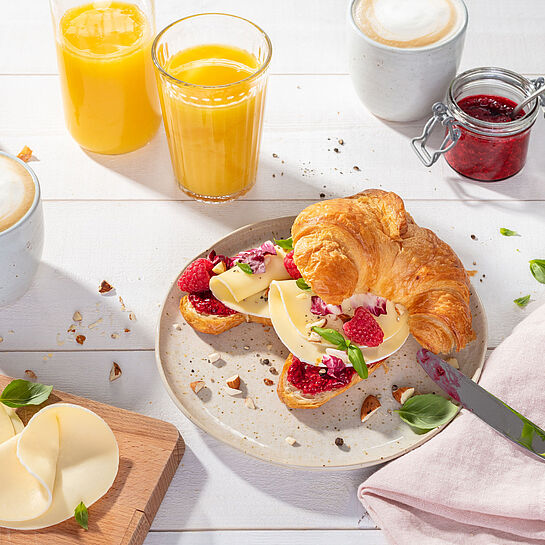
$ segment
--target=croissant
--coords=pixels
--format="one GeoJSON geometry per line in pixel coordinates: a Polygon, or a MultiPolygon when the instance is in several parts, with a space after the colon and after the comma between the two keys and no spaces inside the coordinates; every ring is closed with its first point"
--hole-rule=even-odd
{"type": "Polygon", "coordinates": [[[460,350],[475,337],[471,324],[472,319],[469,304],[469,278],[460,260],[451,248],[431,231],[417,225],[405,209],[403,201],[397,194],[376,189],[370,189],[351,197],[324,201],[309,206],[298,215],[293,225],[294,261],[305,280],[326,303],[338,304],[355,293],[370,292],[406,306],[409,314],[409,327],[412,334],[422,346],[436,353],[448,353],[454,349],[460,350]]]}

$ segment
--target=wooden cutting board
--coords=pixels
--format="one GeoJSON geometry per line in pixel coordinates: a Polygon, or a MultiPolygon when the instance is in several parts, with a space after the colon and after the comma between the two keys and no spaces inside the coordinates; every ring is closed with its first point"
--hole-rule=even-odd
{"type": "MultiPolygon", "coordinates": [[[[85,531],[72,519],[47,529],[31,531],[17,531],[0,528],[0,545],[141,545],[145,538],[183,455],[184,443],[177,429],[171,424],[121,409],[55,390],[46,404],[63,401],[83,406],[95,412],[107,422],[113,431],[119,444],[120,458],[119,471],[112,487],[105,496],[89,508],[89,530],[85,531]]],[[[17,411],[25,424],[40,407],[26,407],[17,411]]],[[[12,379],[0,374],[0,392],[12,379]]]]}

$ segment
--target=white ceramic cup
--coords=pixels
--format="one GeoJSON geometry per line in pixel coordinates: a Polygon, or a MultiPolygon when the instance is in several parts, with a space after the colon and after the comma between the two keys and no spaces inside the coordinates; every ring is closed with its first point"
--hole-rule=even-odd
{"type": "Polygon", "coordinates": [[[405,122],[418,120],[430,115],[432,106],[435,102],[443,99],[451,81],[455,77],[460,61],[463,49],[468,19],[467,8],[462,0],[452,0],[459,6],[462,19],[453,34],[445,39],[431,45],[417,48],[399,48],[382,44],[371,39],[359,28],[354,19],[354,9],[358,0],[350,0],[347,17],[347,31],[349,62],[349,71],[357,94],[366,107],[375,115],[388,121],[405,122]]]}
{"type": "Polygon", "coordinates": [[[35,192],[34,199],[29,209],[19,221],[7,229],[0,232],[0,307],[14,302],[26,292],[32,283],[34,277],[39,265],[42,253],[44,236],[43,217],[40,195],[40,186],[35,173],[28,165],[19,159],[1,151],[0,154],[20,163],[29,172],[35,185],[35,192]]]}

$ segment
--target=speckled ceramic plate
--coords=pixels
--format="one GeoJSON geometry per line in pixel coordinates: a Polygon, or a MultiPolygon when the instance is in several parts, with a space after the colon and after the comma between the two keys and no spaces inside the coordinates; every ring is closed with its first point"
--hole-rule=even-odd
{"type": "MultiPolygon", "coordinates": [[[[156,344],[156,353],[159,371],[169,394],[181,411],[199,427],[216,438],[254,457],[278,464],[304,468],[346,469],[370,466],[395,458],[424,443],[442,430],[438,429],[424,435],[417,435],[392,411],[398,407],[391,394],[392,385],[413,385],[420,393],[440,392],[414,359],[419,346],[411,336],[401,350],[388,359],[388,373],[383,366],[364,381],[317,409],[288,409],[279,399],[276,392],[278,377],[273,368],[280,372],[288,353],[271,328],[258,324],[243,324],[217,336],[198,333],[185,323],[178,308],[181,295],[175,278],[161,311],[156,344]],[[363,399],[369,394],[378,395],[383,408],[363,425],[360,420],[360,410],[363,399]],[[240,374],[242,395],[233,398],[225,392],[225,380],[235,374],[240,374]],[[203,379],[207,387],[196,394],[190,389],[190,382],[203,379]],[[210,364],[206,356],[217,351],[222,359],[210,364]],[[243,400],[247,396],[253,399],[256,409],[249,409],[243,400]],[[343,437],[344,447],[338,448],[334,442],[337,437],[343,437]],[[284,440],[289,435],[298,442],[292,447],[284,440]],[[270,379],[275,384],[267,386],[263,379],[270,379]],[[261,363],[265,357],[271,365],[261,363]]],[[[256,246],[267,239],[288,237],[294,217],[286,217],[254,224],[238,229],[212,246],[219,254],[233,255],[241,250],[256,246]]],[[[477,339],[456,355],[462,372],[477,379],[483,364],[487,343],[487,328],[484,310],[476,293],[472,289],[471,306],[477,339]]],[[[208,255],[208,250],[193,259],[208,255]]]]}

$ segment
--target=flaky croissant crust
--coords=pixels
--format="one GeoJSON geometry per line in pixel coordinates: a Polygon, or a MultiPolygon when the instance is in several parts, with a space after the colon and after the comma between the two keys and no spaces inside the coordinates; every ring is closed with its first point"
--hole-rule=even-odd
{"type": "Polygon", "coordinates": [[[410,331],[420,344],[436,353],[447,353],[454,349],[460,350],[474,338],[469,305],[469,278],[460,260],[451,248],[431,231],[417,225],[405,209],[403,201],[397,194],[376,189],[370,189],[352,197],[323,201],[309,206],[298,215],[292,227],[294,246],[294,260],[305,280],[326,303],[338,304],[355,293],[371,292],[403,305],[408,309],[410,331]]]}

